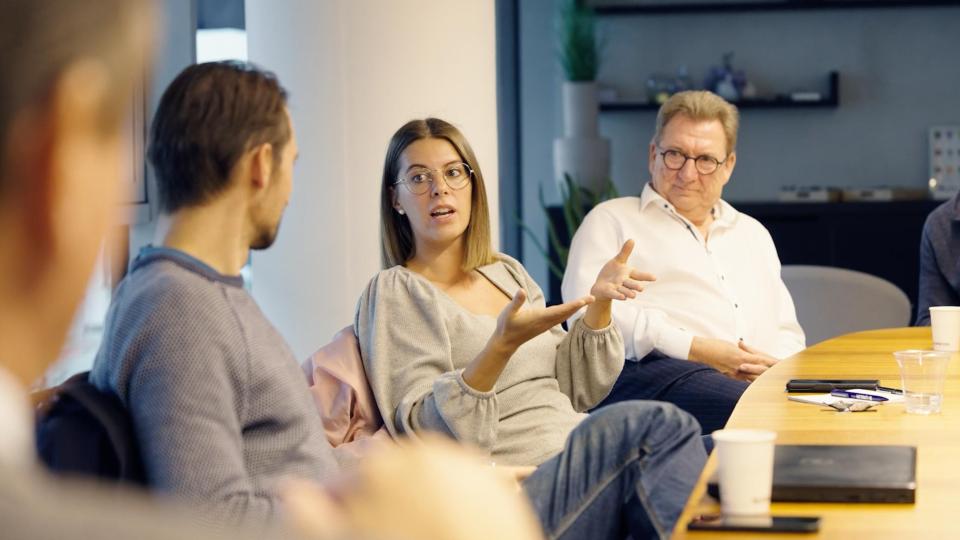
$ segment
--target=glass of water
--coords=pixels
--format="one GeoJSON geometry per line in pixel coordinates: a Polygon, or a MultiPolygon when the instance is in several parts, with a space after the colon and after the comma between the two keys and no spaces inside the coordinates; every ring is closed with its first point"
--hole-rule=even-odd
{"type": "Polygon", "coordinates": [[[951,356],[948,352],[925,350],[905,350],[895,352],[894,355],[899,366],[904,396],[905,409],[907,413],[926,415],[939,413],[941,409],[946,372],[951,356]]]}

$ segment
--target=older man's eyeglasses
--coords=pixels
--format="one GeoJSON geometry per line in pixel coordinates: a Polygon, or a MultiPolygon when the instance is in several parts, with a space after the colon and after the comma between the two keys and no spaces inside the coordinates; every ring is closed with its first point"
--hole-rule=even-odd
{"type": "Polygon", "coordinates": [[[697,171],[701,174],[708,175],[716,171],[718,167],[726,162],[726,160],[720,161],[713,157],[707,155],[695,156],[688,156],[678,150],[661,150],[659,153],[662,157],[664,164],[668,169],[675,170],[681,170],[685,165],[687,160],[693,160],[697,171]]]}
{"type": "Polygon", "coordinates": [[[436,174],[441,173],[445,183],[450,189],[457,190],[464,188],[470,181],[473,174],[472,170],[466,163],[451,163],[440,170],[423,167],[413,168],[397,180],[393,185],[404,184],[413,195],[420,195],[426,193],[436,181],[436,174]]]}

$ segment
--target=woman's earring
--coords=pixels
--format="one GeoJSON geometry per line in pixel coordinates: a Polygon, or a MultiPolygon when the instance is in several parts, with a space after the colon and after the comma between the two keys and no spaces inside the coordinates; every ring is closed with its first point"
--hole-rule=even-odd
{"type": "Polygon", "coordinates": [[[402,208],[398,207],[396,209],[399,214],[401,215],[405,215],[405,211],[402,208]]]}

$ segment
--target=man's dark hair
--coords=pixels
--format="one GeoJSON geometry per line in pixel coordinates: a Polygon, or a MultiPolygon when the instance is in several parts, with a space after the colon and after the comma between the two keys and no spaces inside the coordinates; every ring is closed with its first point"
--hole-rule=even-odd
{"type": "Polygon", "coordinates": [[[74,0],[1,0],[0,5],[0,195],[12,187],[13,179],[4,174],[8,138],[16,135],[10,132],[17,117],[30,111],[42,112],[58,79],[70,65],[84,59],[92,59],[102,62],[110,72],[113,98],[101,111],[101,121],[105,132],[114,129],[128,111],[123,105],[129,102],[128,93],[135,78],[143,77],[141,73],[134,73],[136,67],[140,65],[144,51],[134,45],[130,29],[135,16],[143,16],[144,0],[97,0],[78,2],[74,0]]]}
{"type": "Polygon", "coordinates": [[[227,186],[231,172],[244,153],[261,144],[272,143],[274,164],[278,164],[283,147],[290,139],[291,132],[286,113],[287,94],[273,74],[242,62],[231,61],[196,64],[184,69],[164,92],[152,123],[148,158],[156,173],[160,207],[167,214],[183,208],[203,204],[227,186]]]}

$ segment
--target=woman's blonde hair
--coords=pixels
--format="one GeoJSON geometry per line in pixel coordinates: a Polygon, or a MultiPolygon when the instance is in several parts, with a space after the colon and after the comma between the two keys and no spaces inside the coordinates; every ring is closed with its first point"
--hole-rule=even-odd
{"type": "Polygon", "coordinates": [[[434,138],[446,140],[453,146],[461,158],[473,171],[470,221],[465,232],[466,239],[462,269],[469,271],[481,266],[495,262],[496,258],[491,242],[488,201],[482,173],[472,148],[458,129],[446,121],[434,117],[409,121],[396,131],[390,141],[385,158],[381,188],[381,255],[383,268],[406,264],[415,254],[415,243],[414,234],[407,216],[398,214],[394,207],[394,190],[401,187],[394,185],[400,175],[399,166],[401,155],[409,145],[421,139],[434,138]]]}
{"type": "Polygon", "coordinates": [[[735,151],[739,124],[739,114],[737,108],[719,96],[709,91],[683,91],[673,95],[660,107],[656,121],[656,129],[653,142],[659,145],[663,134],[663,130],[670,120],[679,114],[686,116],[693,120],[702,121],[718,120],[721,124],[726,138],[728,155],[735,151]]]}

